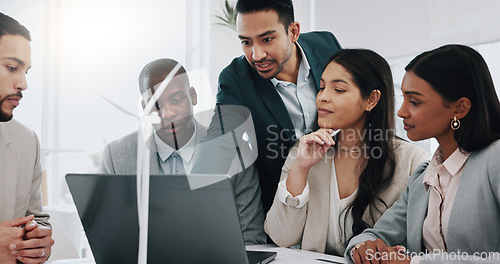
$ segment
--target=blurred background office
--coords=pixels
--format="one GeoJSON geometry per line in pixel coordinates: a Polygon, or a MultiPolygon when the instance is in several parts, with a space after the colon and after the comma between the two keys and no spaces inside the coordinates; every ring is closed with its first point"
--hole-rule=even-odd
{"type": "MultiPolygon", "coordinates": [[[[224,14],[225,0],[2,0],[0,4],[1,11],[15,18],[32,32],[32,68],[27,76],[29,88],[26,92],[20,107],[16,109],[15,118],[30,127],[40,136],[43,156],[43,169],[46,174],[46,205],[53,206],[72,203],[64,178],[67,172],[95,172],[99,165],[101,152],[106,143],[130,133],[138,129],[138,120],[119,111],[102,97],[106,98],[134,113],[138,113],[139,97],[137,77],[140,71],[147,62],[164,57],[172,58],[185,65],[198,95],[198,104],[193,111],[200,112],[214,107],[218,73],[234,58],[242,54],[239,40],[235,31],[217,23],[222,22],[215,16],[224,14]]],[[[326,30],[333,32],[343,47],[372,49],[386,58],[392,67],[396,91],[397,109],[402,101],[400,87],[405,65],[417,54],[444,44],[457,43],[468,45],[478,50],[486,58],[498,90],[500,77],[500,31],[496,28],[500,23],[500,2],[496,0],[418,0],[387,0],[379,1],[357,0],[294,0],[296,19],[301,25],[301,31],[326,30]]],[[[431,154],[435,150],[437,142],[418,142],[431,154]]],[[[399,136],[406,137],[402,126],[401,119],[397,118],[399,136]]],[[[235,0],[229,0],[231,6],[235,0]]]]}

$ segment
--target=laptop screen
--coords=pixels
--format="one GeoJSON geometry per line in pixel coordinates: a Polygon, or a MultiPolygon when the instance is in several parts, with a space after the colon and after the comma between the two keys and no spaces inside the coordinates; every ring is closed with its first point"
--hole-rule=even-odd
{"type": "MultiPolygon", "coordinates": [[[[189,180],[185,175],[152,175],[150,182],[148,249],[148,263],[229,263],[248,263],[230,180],[227,176],[210,175],[189,176],[189,180]],[[214,184],[191,190],[190,186],[196,186],[197,181],[207,182],[207,177],[214,177],[208,180],[214,184]]],[[[66,179],[82,222],[97,264],[114,263],[137,263],[139,235],[135,175],[67,174],[66,179]]]]}

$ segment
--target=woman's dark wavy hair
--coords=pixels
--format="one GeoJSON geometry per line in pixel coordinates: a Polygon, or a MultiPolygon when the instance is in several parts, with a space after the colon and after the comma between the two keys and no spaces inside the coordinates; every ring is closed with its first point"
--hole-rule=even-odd
{"type": "Polygon", "coordinates": [[[471,107],[469,112],[464,118],[460,119],[461,125],[459,129],[454,132],[454,137],[457,142],[460,149],[469,152],[480,150],[494,141],[500,138],[500,104],[496,93],[491,75],[487,65],[482,56],[476,51],[468,46],[456,45],[446,45],[433,50],[422,53],[413,59],[405,68],[406,71],[410,71],[424,80],[438,93],[448,102],[454,102],[463,97],[468,98],[471,102],[471,107]]]}
{"type": "Polygon", "coordinates": [[[343,49],[334,54],[330,59],[328,63],[334,62],[344,67],[352,76],[354,83],[359,87],[362,98],[367,99],[374,90],[379,90],[381,94],[379,101],[375,107],[368,114],[364,126],[366,131],[365,135],[370,135],[364,138],[364,142],[368,147],[369,157],[359,179],[359,185],[357,194],[353,201],[345,210],[351,210],[353,221],[352,230],[353,236],[358,235],[371,225],[362,219],[365,210],[369,207],[370,215],[374,223],[374,210],[380,213],[388,207],[380,197],[380,193],[388,187],[393,180],[395,168],[394,137],[395,120],[394,119],[394,87],[392,75],[390,67],[385,59],[376,53],[370,50],[360,49],[343,49]],[[377,208],[377,201],[386,207],[384,208],[377,208]]]}

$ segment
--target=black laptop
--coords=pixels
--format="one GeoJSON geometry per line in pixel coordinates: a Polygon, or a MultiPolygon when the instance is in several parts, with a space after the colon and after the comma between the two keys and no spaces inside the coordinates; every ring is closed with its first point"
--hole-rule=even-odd
{"type": "MultiPolygon", "coordinates": [[[[249,264],[268,263],[277,257],[275,252],[246,251],[244,244],[230,180],[227,176],[209,175],[190,176],[182,175],[152,175],[150,182],[148,249],[148,263],[211,264],[249,264]],[[216,183],[204,186],[207,181],[216,183]]],[[[137,263],[139,232],[137,202],[136,175],[68,174],[66,179],[97,264],[120,263],[137,263]]]]}

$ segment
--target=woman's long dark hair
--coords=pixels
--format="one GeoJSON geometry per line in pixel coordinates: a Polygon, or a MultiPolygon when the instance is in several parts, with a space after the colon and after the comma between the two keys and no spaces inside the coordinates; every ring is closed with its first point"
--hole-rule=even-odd
{"type": "Polygon", "coordinates": [[[363,141],[367,146],[368,159],[359,179],[358,191],[354,200],[345,210],[351,212],[353,220],[352,231],[354,237],[371,225],[362,219],[366,209],[370,207],[370,215],[374,223],[374,210],[380,213],[388,207],[380,197],[381,192],[385,190],[393,180],[395,168],[395,153],[393,144],[395,123],[394,118],[394,85],[391,70],[386,60],[376,53],[370,50],[360,49],[343,49],[334,54],[327,63],[335,62],[344,67],[352,76],[353,80],[360,90],[362,98],[367,99],[374,90],[380,90],[381,96],[378,103],[368,114],[364,126],[365,131],[363,141]],[[377,208],[377,201],[386,207],[384,208],[377,208]]]}
{"type": "Polygon", "coordinates": [[[494,86],[492,78],[486,63],[480,54],[472,48],[461,45],[446,45],[436,49],[422,53],[413,59],[405,68],[406,71],[410,71],[430,84],[433,89],[442,96],[447,102],[454,102],[463,97],[468,98],[471,102],[471,107],[469,113],[462,119],[460,128],[454,132],[454,137],[461,149],[468,152],[479,150],[500,138],[500,104],[494,86]]]}

